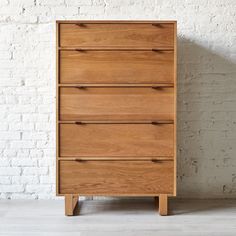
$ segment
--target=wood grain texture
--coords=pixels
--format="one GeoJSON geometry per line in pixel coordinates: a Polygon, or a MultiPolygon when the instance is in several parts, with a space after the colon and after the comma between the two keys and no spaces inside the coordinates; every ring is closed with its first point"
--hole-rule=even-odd
{"type": "Polygon", "coordinates": [[[173,83],[174,63],[174,51],[77,51],[73,50],[63,51],[60,51],[60,83],[173,83]]]}
{"type": "Polygon", "coordinates": [[[78,207],[78,196],[73,194],[66,194],[65,197],[65,215],[70,216],[74,215],[75,208],[78,207]]]}
{"type": "Polygon", "coordinates": [[[124,161],[126,162],[118,161],[87,161],[83,162],[69,161],[60,161],[60,192],[64,194],[73,193],[83,195],[141,195],[139,196],[152,195],[163,193],[168,194],[173,192],[173,161],[165,161],[156,163],[149,161],[124,161]]]}
{"type": "Polygon", "coordinates": [[[150,156],[154,157],[159,156],[173,156],[173,133],[174,131],[173,124],[162,124],[158,125],[146,124],[84,124],[80,125],[72,124],[60,124],[60,157],[87,156],[93,156],[102,157],[106,156],[115,157],[121,157],[150,156]]]}
{"type": "Polygon", "coordinates": [[[60,87],[60,120],[107,120],[109,121],[114,120],[118,121],[127,120],[133,121],[140,120],[152,121],[159,120],[174,120],[174,95],[173,88],[161,88],[157,89],[149,88],[129,88],[125,87],[121,88],[89,88],[89,87],[80,89],[78,88],[72,88],[60,87]]]}
{"type": "Polygon", "coordinates": [[[161,216],[165,216],[168,215],[168,197],[167,195],[162,193],[162,194],[159,195],[159,213],[161,216]]]}
{"type": "Polygon", "coordinates": [[[159,196],[160,214],[163,215],[167,214],[167,195],[176,195],[176,159],[177,85],[177,25],[175,21],[57,21],[57,194],[77,194],[80,190],[83,195],[138,196],[159,196]],[[164,124],[154,125],[149,123],[156,120],[171,120],[174,124],[164,124]],[[163,87],[155,90],[150,87],[156,85],[162,85],[163,87]],[[82,121],[87,123],[75,125],[75,121],[82,121]],[[79,89],[72,86],[85,86],[86,88],[79,89]],[[161,158],[162,162],[150,162],[161,158]],[[167,84],[173,87],[165,87],[167,84]]]}
{"type": "Polygon", "coordinates": [[[60,26],[60,47],[73,46],[97,46],[101,47],[105,45],[105,46],[116,47],[157,47],[174,47],[174,28],[172,23],[160,24],[155,26],[151,24],[122,24],[118,23],[110,24],[100,24],[92,23],[94,24],[85,23],[80,26],[76,24],[65,24],[61,23],[60,26]]]}

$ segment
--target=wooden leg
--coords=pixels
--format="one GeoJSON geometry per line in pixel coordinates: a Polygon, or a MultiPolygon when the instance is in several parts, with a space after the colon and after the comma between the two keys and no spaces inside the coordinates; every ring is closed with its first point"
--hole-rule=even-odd
{"type": "Polygon", "coordinates": [[[159,214],[162,216],[166,216],[168,213],[168,198],[167,194],[163,194],[159,195],[159,214]]]}
{"type": "Polygon", "coordinates": [[[70,194],[66,194],[65,197],[65,215],[69,216],[73,216],[74,214],[75,208],[78,207],[78,196],[76,195],[70,194]]]}

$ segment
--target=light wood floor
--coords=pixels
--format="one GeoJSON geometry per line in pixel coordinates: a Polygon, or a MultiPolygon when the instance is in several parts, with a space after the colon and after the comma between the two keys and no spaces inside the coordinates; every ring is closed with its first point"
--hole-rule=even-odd
{"type": "Polygon", "coordinates": [[[105,236],[166,236],[229,236],[236,236],[236,200],[181,200],[171,199],[170,204],[171,216],[160,217],[154,206],[154,201],[151,199],[121,199],[110,200],[86,200],[81,203],[81,216],[68,217],[64,216],[64,201],[56,200],[0,200],[0,236],[54,236],[90,236],[94,235],[105,236]]]}

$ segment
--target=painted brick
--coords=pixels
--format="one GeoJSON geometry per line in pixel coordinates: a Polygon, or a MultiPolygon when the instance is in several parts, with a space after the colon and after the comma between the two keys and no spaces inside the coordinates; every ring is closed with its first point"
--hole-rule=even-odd
{"type": "Polygon", "coordinates": [[[21,168],[19,167],[0,167],[0,176],[9,176],[20,175],[21,173],[21,168]]]}
{"type": "Polygon", "coordinates": [[[0,179],[0,184],[5,184],[3,185],[11,184],[11,177],[9,176],[1,176],[0,179]]]}
{"type": "Polygon", "coordinates": [[[23,192],[24,190],[24,186],[22,185],[15,185],[11,184],[13,185],[0,185],[0,192],[5,193],[14,193],[23,192]]]}
{"type": "Polygon", "coordinates": [[[33,166],[37,166],[37,161],[36,159],[22,158],[15,158],[13,159],[12,160],[12,166],[21,167],[33,166]]]}
{"type": "Polygon", "coordinates": [[[48,168],[46,167],[25,167],[23,170],[23,174],[26,175],[39,175],[37,176],[42,175],[46,175],[48,172],[48,168]]]}

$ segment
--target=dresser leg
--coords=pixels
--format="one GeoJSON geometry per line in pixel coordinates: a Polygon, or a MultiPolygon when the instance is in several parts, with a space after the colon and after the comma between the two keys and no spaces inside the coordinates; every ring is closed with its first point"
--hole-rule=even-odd
{"type": "Polygon", "coordinates": [[[66,194],[65,197],[65,215],[69,216],[73,216],[75,212],[75,210],[78,206],[78,195],[70,194],[66,194]]]}
{"type": "Polygon", "coordinates": [[[159,195],[159,214],[162,216],[166,216],[168,213],[168,198],[167,194],[163,194],[159,195]]]}

